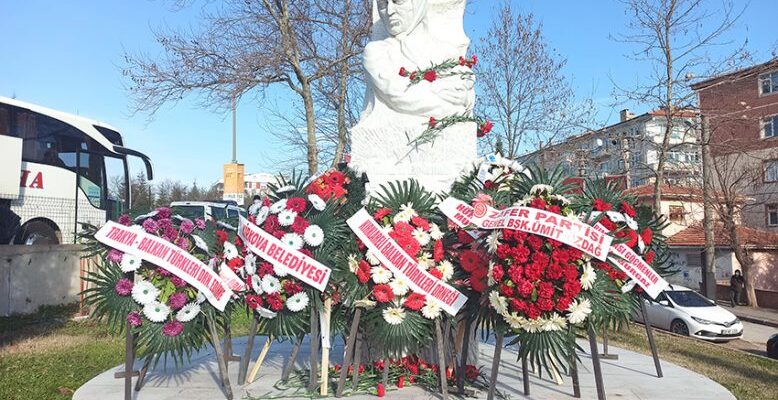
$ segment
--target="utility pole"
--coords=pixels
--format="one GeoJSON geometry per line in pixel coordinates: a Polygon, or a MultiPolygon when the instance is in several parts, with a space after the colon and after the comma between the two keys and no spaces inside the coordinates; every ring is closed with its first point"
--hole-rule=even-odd
{"type": "Polygon", "coordinates": [[[715,301],[716,297],[715,254],[715,250],[713,210],[713,189],[712,174],[713,162],[710,150],[710,134],[707,116],[701,114],[701,141],[702,155],[704,212],[703,225],[705,240],[705,248],[703,254],[704,269],[703,274],[703,288],[706,297],[715,301]]]}

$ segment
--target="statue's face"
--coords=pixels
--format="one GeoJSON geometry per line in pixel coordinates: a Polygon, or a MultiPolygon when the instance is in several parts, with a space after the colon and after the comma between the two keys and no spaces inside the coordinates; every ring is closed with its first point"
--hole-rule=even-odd
{"type": "Polygon", "coordinates": [[[386,28],[393,37],[408,31],[412,28],[414,13],[413,0],[377,0],[378,10],[380,17],[386,28]]]}

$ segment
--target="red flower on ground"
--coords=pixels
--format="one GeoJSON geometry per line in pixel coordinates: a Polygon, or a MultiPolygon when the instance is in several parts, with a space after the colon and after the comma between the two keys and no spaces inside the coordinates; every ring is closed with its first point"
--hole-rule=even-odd
{"type": "Polygon", "coordinates": [[[426,300],[425,296],[419,293],[414,292],[409,295],[405,300],[403,304],[407,308],[414,311],[419,311],[423,308],[426,300]]]}
{"type": "Polygon", "coordinates": [[[465,370],[465,378],[468,380],[475,380],[478,376],[479,372],[476,366],[472,365],[466,365],[465,370]]]}
{"type": "Polygon", "coordinates": [[[390,301],[394,298],[394,294],[390,286],[385,284],[374,285],[372,293],[377,302],[386,303],[390,301]]]}
{"type": "Polygon", "coordinates": [[[423,73],[423,79],[429,82],[434,82],[437,78],[437,74],[435,70],[429,70],[423,73]]]}
{"type": "Polygon", "coordinates": [[[305,199],[298,197],[294,197],[287,199],[286,208],[290,210],[294,211],[298,213],[304,212],[307,206],[305,199]]]}
{"type": "Polygon", "coordinates": [[[384,397],[386,393],[385,390],[384,386],[382,383],[378,383],[377,386],[377,396],[380,397],[384,397]]]}
{"type": "Polygon", "coordinates": [[[459,64],[460,66],[464,66],[466,65],[468,61],[466,60],[464,56],[460,56],[459,59],[459,64]]]}

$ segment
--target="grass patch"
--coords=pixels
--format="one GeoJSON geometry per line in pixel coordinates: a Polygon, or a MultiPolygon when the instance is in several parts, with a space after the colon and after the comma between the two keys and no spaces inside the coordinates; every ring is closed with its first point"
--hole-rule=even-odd
{"type": "MultiPolygon", "coordinates": [[[[655,338],[660,358],[709,377],[728,389],[739,399],[774,399],[778,390],[778,362],[717,344],[669,334],[654,329],[655,338]]],[[[645,354],[650,354],[644,326],[631,323],[624,331],[609,335],[609,339],[616,345],[645,354]]]]}

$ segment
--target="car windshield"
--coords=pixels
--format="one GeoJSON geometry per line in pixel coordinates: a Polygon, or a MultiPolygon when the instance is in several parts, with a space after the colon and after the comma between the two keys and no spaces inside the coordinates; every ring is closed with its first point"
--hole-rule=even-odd
{"type": "Polygon", "coordinates": [[[173,213],[192,220],[199,218],[203,218],[205,213],[204,212],[204,206],[188,205],[185,206],[176,206],[172,207],[173,209],[173,213]]]}
{"type": "Polygon", "coordinates": [[[674,302],[680,306],[687,307],[706,307],[713,306],[710,300],[702,296],[696,292],[689,290],[685,290],[681,291],[669,291],[665,292],[674,302]]]}

